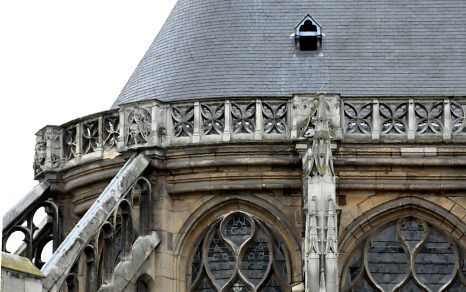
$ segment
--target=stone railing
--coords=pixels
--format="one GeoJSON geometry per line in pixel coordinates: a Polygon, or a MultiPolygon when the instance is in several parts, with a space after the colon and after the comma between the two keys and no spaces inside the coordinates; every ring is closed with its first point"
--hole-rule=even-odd
{"type": "Polygon", "coordinates": [[[118,111],[107,111],[69,122],[61,126],[47,126],[43,128],[36,133],[36,141],[34,163],[34,172],[37,177],[44,171],[49,171],[71,166],[84,162],[103,158],[110,155],[115,154],[120,128],[118,111]]]}
{"type": "Polygon", "coordinates": [[[42,172],[66,168],[88,161],[114,156],[118,153],[133,149],[155,147],[166,148],[174,146],[247,142],[290,142],[311,137],[313,133],[311,119],[315,118],[318,96],[325,95],[327,111],[330,116],[335,139],[350,143],[415,142],[466,142],[466,98],[341,98],[337,95],[325,94],[313,94],[311,95],[296,95],[291,98],[273,98],[209,99],[167,103],[156,101],[142,102],[122,105],[119,109],[96,114],[70,122],[61,126],[48,126],[37,132],[37,138],[34,169],[38,177],[42,172]]]}
{"type": "Polygon", "coordinates": [[[446,142],[466,142],[466,98],[396,98],[362,99],[348,98],[342,100],[342,107],[341,114],[342,118],[343,142],[446,142]]]}

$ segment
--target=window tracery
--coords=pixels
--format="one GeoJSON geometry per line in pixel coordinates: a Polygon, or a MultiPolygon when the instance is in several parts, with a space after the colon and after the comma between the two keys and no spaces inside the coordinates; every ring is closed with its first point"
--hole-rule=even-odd
{"type": "Polygon", "coordinates": [[[466,278],[464,264],[465,253],[463,248],[453,241],[444,233],[425,221],[412,217],[405,217],[393,222],[374,232],[354,251],[345,269],[342,279],[342,291],[464,291],[466,287],[466,278]]]}
{"type": "Polygon", "coordinates": [[[220,219],[211,225],[209,229],[199,241],[191,261],[191,282],[189,291],[219,291],[251,292],[262,291],[266,292],[279,291],[291,291],[289,276],[288,260],[283,247],[270,228],[255,217],[241,212],[235,212],[220,219]]]}

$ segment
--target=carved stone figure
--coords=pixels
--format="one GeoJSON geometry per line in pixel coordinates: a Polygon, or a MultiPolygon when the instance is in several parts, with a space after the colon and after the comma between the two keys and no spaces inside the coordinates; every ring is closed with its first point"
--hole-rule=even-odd
{"type": "Polygon", "coordinates": [[[306,138],[312,138],[312,143],[303,157],[304,191],[305,205],[307,209],[304,253],[305,257],[305,291],[317,292],[328,291],[337,291],[337,232],[335,198],[336,189],[333,166],[331,147],[331,139],[335,138],[338,129],[332,117],[338,115],[338,107],[331,107],[324,94],[319,94],[316,98],[309,102],[311,108],[308,112],[312,114],[299,125],[299,136],[306,138]]]}
{"type": "Polygon", "coordinates": [[[37,174],[43,170],[45,164],[46,156],[46,142],[44,141],[42,136],[37,136],[36,141],[35,150],[34,163],[33,167],[35,175],[36,174],[37,174]]]}
{"type": "Polygon", "coordinates": [[[129,124],[126,136],[126,145],[130,146],[135,145],[147,143],[149,139],[151,133],[151,129],[150,125],[151,121],[151,116],[150,112],[145,109],[141,108],[136,108],[128,115],[128,124],[129,124]]]}

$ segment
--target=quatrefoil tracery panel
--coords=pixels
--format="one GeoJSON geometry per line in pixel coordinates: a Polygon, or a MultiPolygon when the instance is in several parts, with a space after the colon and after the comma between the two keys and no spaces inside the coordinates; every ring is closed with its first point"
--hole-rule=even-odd
{"type": "Polygon", "coordinates": [[[188,105],[186,106],[182,106],[172,107],[172,116],[174,127],[174,137],[189,137],[193,135],[194,129],[194,105],[188,105]]]}
{"type": "Polygon", "coordinates": [[[214,135],[223,134],[225,126],[225,109],[224,104],[201,104],[201,111],[203,127],[203,133],[206,135],[214,135]]]}
{"type": "Polygon", "coordinates": [[[414,217],[406,217],[393,222],[369,236],[353,253],[342,279],[342,291],[466,291],[466,271],[465,260],[466,255],[461,247],[449,239],[446,234],[432,226],[426,222],[414,217]]]}
{"type": "Polygon", "coordinates": [[[372,118],[372,114],[373,108],[372,103],[358,104],[351,104],[344,102],[344,115],[346,120],[344,129],[345,133],[349,134],[353,134],[357,133],[362,134],[369,134],[371,131],[372,118]]]}
{"type": "Polygon", "coordinates": [[[264,134],[286,134],[286,124],[287,104],[283,103],[279,104],[267,103],[264,102],[262,105],[262,109],[264,122],[264,134]]]}
{"type": "Polygon", "coordinates": [[[466,122],[465,107],[464,103],[463,105],[456,102],[451,102],[450,110],[452,119],[452,124],[451,128],[453,133],[457,134],[466,132],[466,122]]]}
{"type": "Polygon", "coordinates": [[[98,146],[99,146],[99,127],[97,119],[92,121],[84,122],[81,126],[82,142],[82,154],[86,154],[91,153],[96,151],[98,146]]]}
{"type": "Polygon", "coordinates": [[[291,291],[288,272],[289,270],[286,255],[282,246],[273,235],[271,229],[256,218],[244,213],[236,212],[225,217],[212,224],[207,232],[199,242],[192,261],[190,291],[207,291],[212,292],[219,291],[252,292],[261,291],[265,292],[280,291],[291,291]]]}
{"type": "Polygon", "coordinates": [[[394,105],[390,104],[381,103],[379,106],[379,110],[381,119],[381,132],[384,134],[395,133],[400,134],[404,134],[407,132],[408,124],[408,103],[403,103],[394,105]]]}
{"type": "Polygon", "coordinates": [[[250,134],[254,133],[256,117],[255,118],[256,110],[255,103],[231,103],[232,129],[233,134],[250,134]]]}
{"type": "Polygon", "coordinates": [[[420,134],[428,134],[426,133],[434,134],[438,134],[442,133],[443,129],[443,111],[444,107],[443,102],[433,103],[422,103],[416,102],[414,105],[415,114],[417,127],[416,132],[420,134]]]}

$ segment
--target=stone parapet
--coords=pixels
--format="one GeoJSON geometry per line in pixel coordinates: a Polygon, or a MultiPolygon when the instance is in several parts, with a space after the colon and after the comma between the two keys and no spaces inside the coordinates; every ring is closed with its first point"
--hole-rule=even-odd
{"type": "Polygon", "coordinates": [[[34,166],[36,177],[40,178],[44,172],[55,172],[88,162],[114,157],[120,153],[137,149],[152,148],[173,148],[191,145],[213,145],[250,142],[258,143],[289,142],[304,140],[314,135],[311,118],[315,112],[318,96],[323,96],[327,103],[327,110],[335,127],[334,140],[339,140],[343,143],[462,143],[466,141],[466,98],[436,97],[417,98],[405,97],[391,98],[377,97],[345,98],[335,94],[320,93],[287,97],[240,98],[231,99],[227,98],[206,99],[177,102],[163,102],[155,100],[122,105],[117,109],[74,120],[61,126],[47,126],[38,131],[35,152],[34,166]]]}

